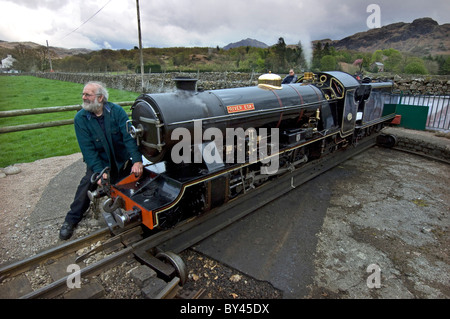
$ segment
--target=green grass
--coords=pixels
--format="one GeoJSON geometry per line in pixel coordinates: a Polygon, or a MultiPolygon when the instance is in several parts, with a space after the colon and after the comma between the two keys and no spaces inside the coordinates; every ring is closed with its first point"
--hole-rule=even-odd
{"type": "MultiPolygon", "coordinates": [[[[29,76],[0,76],[0,111],[71,105],[77,105],[81,103],[81,93],[84,85],[73,83],[37,78],[29,76]]],[[[76,139],[73,124],[65,126],[39,129],[26,131],[0,134],[0,167],[5,167],[17,163],[25,163],[49,157],[69,155],[80,151],[76,139]]],[[[0,118],[0,127],[36,123],[68,119],[75,117],[76,111],[63,112],[5,118],[0,118]]],[[[113,102],[134,101],[139,93],[109,89],[109,100],[113,102]]],[[[129,107],[125,107],[125,111],[129,111],[129,107]]]]}

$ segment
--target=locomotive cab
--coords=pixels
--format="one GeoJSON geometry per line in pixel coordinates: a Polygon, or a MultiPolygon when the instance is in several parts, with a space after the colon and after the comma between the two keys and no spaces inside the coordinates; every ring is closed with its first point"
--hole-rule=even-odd
{"type": "Polygon", "coordinates": [[[335,126],[340,128],[340,132],[341,138],[352,134],[357,116],[357,106],[355,102],[355,91],[359,86],[359,82],[349,74],[340,72],[322,72],[317,75],[317,80],[314,84],[322,91],[325,97],[330,103],[330,111],[332,115],[334,124],[335,126]]]}

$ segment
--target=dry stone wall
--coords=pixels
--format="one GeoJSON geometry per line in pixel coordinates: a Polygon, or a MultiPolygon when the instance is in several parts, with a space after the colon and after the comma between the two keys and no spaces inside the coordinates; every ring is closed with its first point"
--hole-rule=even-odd
{"type": "MultiPolygon", "coordinates": [[[[209,72],[205,73],[156,73],[144,75],[144,91],[149,93],[166,92],[176,89],[173,79],[176,77],[185,76],[199,79],[198,83],[198,87],[205,90],[231,88],[256,85],[258,77],[262,74],[252,73],[226,72],[209,72]]],[[[66,81],[84,84],[90,81],[99,81],[104,83],[110,88],[120,89],[139,93],[143,91],[141,76],[137,74],[118,75],[110,74],[68,73],[54,72],[56,73],[34,73],[35,76],[51,79],[66,81]]],[[[395,75],[389,76],[383,76],[377,75],[374,79],[394,81],[394,89],[405,92],[415,94],[447,95],[450,94],[450,76],[402,76],[395,75]]]]}
{"type": "MultiPolygon", "coordinates": [[[[176,89],[173,79],[177,77],[185,77],[198,78],[198,87],[206,90],[231,88],[255,85],[260,74],[255,74],[231,72],[217,73],[212,72],[210,73],[156,73],[144,75],[144,91],[149,93],[169,92],[176,89]]],[[[140,93],[143,91],[142,86],[142,78],[140,74],[129,74],[123,75],[101,74],[77,73],[66,73],[56,72],[54,73],[33,73],[34,76],[50,79],[65,81],[84,84],[90,81],[99,81],[105,84],[108,88],[112,88],[140,93]]]]}
{"type": "Polygon", "coordinates": [[[401,91],[416,94],[439,95],[446,95],[450,94],[450,76],[424,76],[420,77],[416,76],[395,76],[390,78],[390,80],[394,81],[394,88],[401,91]]]}

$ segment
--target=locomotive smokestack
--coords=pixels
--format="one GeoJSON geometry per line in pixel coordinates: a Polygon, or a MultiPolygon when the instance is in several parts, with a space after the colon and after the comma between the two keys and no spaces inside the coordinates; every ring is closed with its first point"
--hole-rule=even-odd
{"type": "Polygon", "coordinates": [[[178,90],[191,91],[195,92],[196,90],[196,84],[198,80],[196,79],[191,78],[187,77],[176,77],[174,80],[176,84],[176,86],[178,90]]]}

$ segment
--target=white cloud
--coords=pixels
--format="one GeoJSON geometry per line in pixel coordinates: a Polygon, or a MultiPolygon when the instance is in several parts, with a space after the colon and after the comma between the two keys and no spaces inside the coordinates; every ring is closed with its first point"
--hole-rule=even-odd
{"type": "MultiPolygon", "coordinates": [[[[367,29],[366,20],[368,16],[366,9],[374,0],[294,0],[213,0],[140,0],[142,34],[144,46],[166,47],[171,46],[221,46],[250,37],[271,45],[276,43],[282,36],[289,45],[310,39],[339,39],[367,29]]],[[[129,49],[138,45],[136,4],[135,0],[9,0],[0,0],[0,40],[13,41],[31,41],[43,44],[49,39],[50,45],[66,47],[84,47],[92,49],[109,48],[117,49],[122,48],[129,49]],[[104,6],[99,13],[92,16],[104,6]]],[[[376,3],[380,5],[382,25],[400,21],[409,22],[417,18],[430,16],[441,24],[450,22],[450,2],[446,0],[409,0],[407,5],[403,2],[387,0],[377,0],[376,3]]]]}

